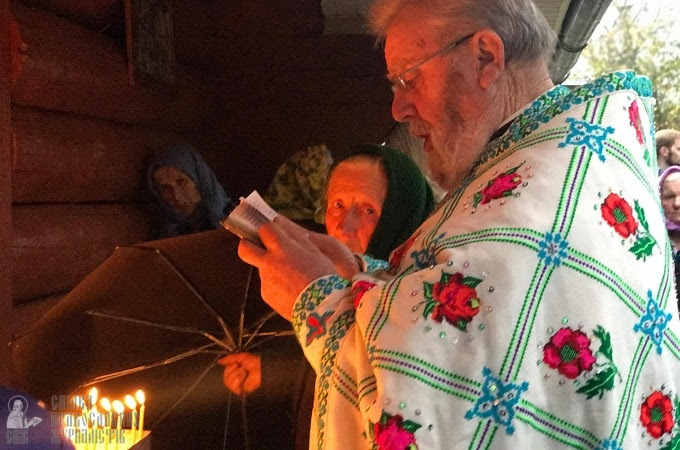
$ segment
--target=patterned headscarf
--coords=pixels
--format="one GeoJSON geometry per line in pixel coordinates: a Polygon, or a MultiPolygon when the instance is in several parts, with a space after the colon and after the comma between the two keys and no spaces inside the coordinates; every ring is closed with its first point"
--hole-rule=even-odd
{"type": "Polygon", "coordinates": [[[147,186],[159,206],[161,217],[160,223],[161,229],[157,237],[162,238],[176,236],[187,233],[212,229],[221,227],[219,222],[227,215],[233,202],[227,195],[212,171],[201,156],[190,145],[180,144],[169,147],[154,154],[148,167],[147,174],[147,186]],[[201,201],[198,206],[206,216],[206,223],[199,229],[194,229],[189,221],[175,212],[173,208],[163,200],[162,196],[156,185],[153,177],[155,170],[162,167],[173,167],[183,171],[193,180],[201,196],[201,201]]]}
{"type": "MultiPolygon", "coordinates": [[[[673,165],[669,167],[662,172],[659,179],[659,189],[660,195],[662,192],[663,184],[665,180],[669,175],[673,173],[680,172],[680,166],[673,165]]],[[[680,231],[680,223],[674,222],[665,217],[664,213],[664,218],[666,225],[666,229],[669,231],[680,231]]]]}
{"type": "Polygon", "coordinates": [[[387,260],[391,251],[407,240],[432,212],[434,208],[433,192],[425,177],[413,160],[401,152],[386,146],[370,145],[363,145],[355,148],[345,160],[365,155],[379,158],[387,175],[388,186],[385,200],[382,206],[381,215],[367,247],[366,254],[382,260],[387,260]]]}
{"type": "Polygon", "coordinates": [[[279,167],[264,197],[268,204],[278,212],[290,219],[296,221],[313,221],[319,224],[323,224],[324,193],[333,159],[326,145],[320,144],[295,153],[279,167]]]}

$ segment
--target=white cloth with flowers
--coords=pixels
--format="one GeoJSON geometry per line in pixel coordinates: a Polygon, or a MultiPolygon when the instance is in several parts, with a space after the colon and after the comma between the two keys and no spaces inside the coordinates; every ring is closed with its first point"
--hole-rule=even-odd
{"type": "Polygon", "coordinates": [[[506,449],[591,448],[603,449],[670,448],[679,443],[680,339],[671,256],[657,192],[650,81],[631,72],[617,72],[572,91],[558,86],[532,102],[512,123],[506,132],[488,145],[463,188],[453,193],[407,242],[392,253],[389,270],[364,272],[350,281],[332,275],[318,279],[300,295],[294,307],[293,324],[304,351],[318,375],[310,449],[446,449],[489,448],[506,449]]]}

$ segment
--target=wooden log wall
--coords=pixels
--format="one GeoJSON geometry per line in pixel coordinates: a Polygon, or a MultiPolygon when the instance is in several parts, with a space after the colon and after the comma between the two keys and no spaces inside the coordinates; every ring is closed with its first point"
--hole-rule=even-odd
{"type": "Polygon", "coordinates": [[[8,0],[0,0],[0,254],[5,255],[0,261],[0,385],[9,385],[11,376],[9,363],[11,359],[10,348],[6,343],[10,341],[12,318],[12,288],[11,284],[12,260],[5,256],[11,254],[12,242],[11,189],[11,158],[10,143],[11,139],[10,100],[11,61],[10,52],[10,13],[8,0]]]}
{"type": "Polygon", "coordinates": [[[268,0],[237,0],[228,2],[174,2],[177,58],[190,59],[194,64],[212,68],[219,97],[221,112],[213,117],[208,139],[203,145],[214,158],[212,162],[220,178],[226,180],[228,190],[237,196],[249,193],[253,189],[265,190],[278,167],[289,155],[308,146],[326,142],[334,155],[341,156],[349,146],[358,143],[379,142],[393,125],[390,108],[392,95],[385,77],[385,65],[382,50],[376,47],[373,38],[366,35],[323,35],[323,17],[319,0],[293,0],[285,2],[272,2],[268,0]]]}
{"type": "MultiPolygon", "coordinates": [[[[26,323],[26,315],[38,315],[46,310],[39,305],[52,305],[109,256],[116,246],[137,243],[151,238],[145,202],[144,169],[150,153],[172,143],[184,142],[193,143],[214,103],[214,91],[196,69],[177,66],[177,84],[167,87],[129,86],[125,49],[112,38],[76,22],[86,20],[76,16],[70,20],[43,9],[12,2],[11,10],[20,30],[24,57],[20,75],[11,88],[12,160],[12,214],[13,224],[12,253],[13,257],[12,282],[16,323],[26,323]]],[[[48,1],[56,12],[68,12],[66,5],[79,2],[48,1]]],[[[103,14],[106,1],[102,1],[97,12],[103,14]]]]}

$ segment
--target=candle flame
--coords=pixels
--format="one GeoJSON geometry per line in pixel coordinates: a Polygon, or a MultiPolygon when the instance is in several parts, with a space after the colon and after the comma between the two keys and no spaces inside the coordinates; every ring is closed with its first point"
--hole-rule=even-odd
{"type": "Polygon", "coordinates": [[[100,404],[105,411],[109,412],[111,411],[111,404],[109,399],[105,397],[100,400],[100,404]]]}
{"type": "Polygon", "coordinates": [[[123,413],[125,408],[122,402],[118,400],[114,400],[112,404],[114,411],[119,414],[123,413]]]}
{"type": "Polygon", "coordinates": [[[97,403],[98,395],[98,391],[96,387],[92,387],[90,391],[89,390],[89,395],[90,405],[94,405],[97,403]]]}
{"type": "Polygon", "coordinates": [[[135,394],[136,399],[139,404],[142,405],[145,403],[145,396],[144,392],[140,389],[141,390],[137,390],[135,394]]]}
{"type": "Polygon", "coordinates": [[[137,405],[135,400],[130,394],[126,395],[124,400],[127,407],[132,410],[135,410],[137,405]]]}
{"type": "Polygon", "coordinates": [[[77,407],[82,408],[86,405],[82,396],[78,395],[79,396],[74,396],[73,401],[73,402],[77,407]]]}

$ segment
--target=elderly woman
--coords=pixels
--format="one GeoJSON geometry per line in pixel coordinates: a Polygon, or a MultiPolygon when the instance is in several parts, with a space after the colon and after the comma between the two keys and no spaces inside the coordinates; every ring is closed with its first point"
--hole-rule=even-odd
{"type": "Polygon", "coordinates": [[[232,203],[212,171],[203,159],[191,146],[180,144],[165,149],[153,155],[147,170],[147,185],[154,199],[157,212],[155,237],[160,239],[209,230],[220,227],[220,220],[226,216],[232,203]]]}
{"type": "MultiPolygon", "coordinates": [[[[355,253],[369,255],[380,260],[387,260],[391,251],[408,238],[433,210],[434,204],[432,191],[427,181],[415,163],[401,152],[388,147],[367,145],[353,149],[349,156],[340,162],[331,170],[326,193],[325,223],[328,234],[336,238],[355,253]]],[[[289,346],[278,350],[270,349],[261,355],[242,353],[228,355],[219,362],[225,366],[224,377],[225,386],[235,394],[242,395],[258,390],[263,402],[272,397],[283,394],[293,396],[296,448],[308,448],[315,375],[301,353],[296,341],[289,346]],[[284,385],[286,377],[290,380],[293,387],[284,385]]]]}
{"type": "MultiPolygon", "coordinates": [[[[666,226],[672,247],[675,265],[676,289],[678,284],[680,272],[680,166],[674,165],[664,170],[660,176],[659,185],[662,206],[665,218],[666,226]]],[[[680,306],[680,295],[678,295],[678,301],[680,306]]]]}

